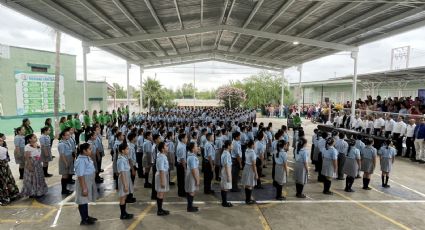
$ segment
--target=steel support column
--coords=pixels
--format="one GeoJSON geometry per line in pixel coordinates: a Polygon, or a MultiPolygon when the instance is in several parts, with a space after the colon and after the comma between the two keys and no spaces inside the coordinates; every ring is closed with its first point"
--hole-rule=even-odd
{"type": "Polygon", "coordinates": [[[126,69],[127,85],[127,106],[130,107],[130,91],[129,76],[129,71],[131,67],[131,65],[128,61],[126,64],[126,69]]]}
{"type": "Polygon", "coordinates": [[[284,96],[285,80],[285,75],[284,77],[285,71],[285,69],[282,69],[282,75],[281,90],[281,94],[280,109],[280,117],[283,117],[283,110],[284,102],[283,104],[284,96]]]}
{"type": "Polygon", "coordinates": [[[358,51],[354,51],[352,52],[351,53],[351,57],[354,61],[354,65],[353,82],[353,86],[352,99],[351,112],[351,116],[355,116],[355,107],[357,95],[356,89],[357,91],[357,77],[358,59],[358,51]]]}
{"type": "Polygon", "coordinates": [[[84,106],[84,110],[87,110],[87,55],[90,51],[90,47],[86,46],[83,46],[83,94],[84,106]]]}
{"type": "Polygon", "coordinates": [[[143,66],[140,66],[140,101],[139,112],[142,113],[143,111],[143,75],[144,71],[143,66]]]}

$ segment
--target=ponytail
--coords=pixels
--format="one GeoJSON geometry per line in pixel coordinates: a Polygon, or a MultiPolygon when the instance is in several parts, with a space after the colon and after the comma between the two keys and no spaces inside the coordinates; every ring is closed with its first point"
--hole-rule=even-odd
{"type": "Polygon", "coordinates": [[[297,146],[297,150],[296,154],[300,154],[299,153],[301,149],[307,142],[307,140],[303,137],[301,137],[298,142],[297,146]]]}

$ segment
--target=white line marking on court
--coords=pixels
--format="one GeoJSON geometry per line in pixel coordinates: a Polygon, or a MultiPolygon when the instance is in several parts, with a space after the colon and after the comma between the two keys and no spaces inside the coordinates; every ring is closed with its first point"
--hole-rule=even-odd
{"type": "MultiPolygon", "coordinates": [[[[278,203],[285,204],[285,203],[292,204],[319,204],[340,203],[361,203],[384,204],[408,203],[425,203],[425,200],[289,200],[285,201],[269,200],[265,200],[261,201],[257,201],[257,204],[280,204],[278,203]]],[[[204,205],[209,204],[221,204],[221,201],[195,201],[194,204],[200,204],[204,205]]],[[[95,203],[89,203],[89,205],[118,205],[120,202],[97,202],[95,203]]],[[[164,202],[164,204],[173,205],[186,205],[188,202],[164,202]]],[[[156,202],[151,202],[137,202],[137,204],[142,205],[149,205],[156,204],[156,202]]],[[[62,205],[67,206],[76,206],[75,202],[67,202],[62,205]]],[[[234,204],[245,204],[245,201],[228,201],[234,204]]]]}
{"type": "Polygon", "coordinates": [[[57,226],[57,223],[59,219],[62,209],[65,203],[68,203],[70,199],[71,200],[75,195],[75,190],[74,192],[59,203],[59,207],[57,213],[53,222],[51,226],[49,227],[53,228],[57,226]]]}
{"type": "MultiPolygon", "coordinates": [[[[389,181],[402,187],[415,193],[423,197],[425,197],[425,194],[414,189],[410,188],[406,186],[391,179],[389,181]]],[[[382,176],[376,173],[372,174],[379,177],[380,177],[382,176]]]]}

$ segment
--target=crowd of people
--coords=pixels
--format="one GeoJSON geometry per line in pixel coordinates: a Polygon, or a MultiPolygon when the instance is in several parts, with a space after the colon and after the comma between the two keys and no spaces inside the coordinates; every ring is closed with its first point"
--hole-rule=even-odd
{"type": "MultiPolygon", "coordinates": [[[[120,219],[130,219],[134,216],[127,212],[126,204],[136,202],[134,183],[137,177],[144,180],[144,189],[151,189],[151,199],[157,201],[157,215],[162,216],[169,215],[170,211],[163,209],[163,202],[171,187],[177,185],[177,196],[187,198],[187,212],[196,212],[200,210],[193,205],[194,199],[200,188],[200,178],[203,174],[203,189],[205,194],[215,194],[212,184],[213,180],[219,181],[223,207],[233,207],[227,198],[227,193],[244,191],[246,205],[255,204],[252,194],[252,189],[263,189],[261,178],[265,176],[263,169],[272,161],[272,177],[276,200],[285,200],[282,191],[288,180],[288,159],[290,151],[288,128],[284,125],[274,130],[272,123],[266,124],[256,122],[255,111],[242,109],[229,110],[222,108],[196,109],[188,108],[172,109],[144,114],[129,113],[128,107],[105,113],[93,111],[91,117],[88,111],[61,118],[58,150],[59,174],[61,175],[62,195],[71,195],[70,184],[75,184],[75,201],[78,205],[82,225],[93,225],[97,219],[88,215],[88,203],[96,200],[98,193],[97,186],[103,182],[102,174],[102,160],[109,149],[113,163],[113,176],[119,200],[120,219]],[[170,176],[175,170],[177,181],[172,181],[170,176]],[[102,144],[105,137],[108,143],[107,148],[102,144]]],[[[353,192],[354,179],[363,171],[363,189],[369,190],[370,175],[374,172],[378,155],[380,160],[382,175],[382,187],[389,188],[388,179],[397,151],[390,138],[378,151],[373,146],[373,139],[347,139],[344,134],[321,132],[316,129],[312,141],[312,150],[307,149],[307,142],[303,128],[299,125],[294,133],[292,145],[295,164],[293,175],[296,186],[296,198],[307,198],[303,191],[308,181],[310,159],[315,166],[319,181],[324,183],[323,194],[332,195],[330,190],[332,178],[344,179],[346,173],[346,192],[353,192]]],[[[46,119],[39,142],[28,119],[24,119],[23,124],[15,130],[15,163],[19,165],[20,178],[23,182],[23,187],[20,193],[8,165],[9,158],[3,137],[0,134],[0,160],[5,172],[1,176],[1,203],[6,204],[21,197],[40,197],[47,193],[46,177],[52,176],[48,170],[48,165],[54,158],[52,154],[52,142],[55,137],[50,119],[46,119]]],[[[335,125],[345,127],[347,123],[357,130],[357,123],[348,121],[347,116],[335,120],[335,125]]],[[[425,135],[425,125],[422,119],[422,123],[412,130],[414,134],[418,130],[425,135]]],[[[385,135],[386,125],[368,131],[385,135]]],[[[392,137],[396,140],[398,124],[393,124],[392,137]]]]}

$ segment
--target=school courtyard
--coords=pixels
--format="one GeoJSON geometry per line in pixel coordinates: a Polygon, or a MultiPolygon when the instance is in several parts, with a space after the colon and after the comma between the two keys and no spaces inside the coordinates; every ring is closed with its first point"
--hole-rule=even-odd
{"type": "MultiPolygon", "coordinates": [[[[156,216],[156,203],[150,199],[150,189],[143,188],[143,179],[136,178],[135,191],[136,203],[128,205],[128,211],[136,215],[134,219],[126,221],[119,219],[118,197],[113,187],[111,156],[107,153],[103,163],[105,172],[100,175],[105,178],[105,183],[100,185],[101,197],[89,206],[89,214],[100,220],[91,229],[245,229],[403,229],[423,229],[425,212],[425,166],[411,162],[403,158],[397,158],[390,179],[391,188],[385,189],[381,187],[380,172],[376,169],[371,181],[372,191],[361,190],[361,179],[356,181],[354,185],[355,193],[344,193],[345,181],[332,180],[333,197],[322,194],[322,184],[317,182],[317,175],[312,167],[309,183],[304,187],[307,198],[303,200],[295,197],[295,187],[292,177],[293,158],[291,149],[289,182],[284,190],[287,201],[274,201],[275,191],[271,183],[271,161],[265,172],[266,176],[263,180],[265,190],[254,190],[253,195],[259,204],[250,206],[244,204],[244,193],[229,193],[229,199],[235,206],[231,208],[224,208],[220,205],[221,201],[218,182],[214,184],[215,195],[204,195],[201,180],[201,190],[195,197],[195,203],[201,210],[194,214],[186,212],[186,200],[177,196],[176,186],[172,186],[164,201],[164,208],[171,211],[171,215],[164,217],[156,216]]],[[[50,192],[41,199],[24,199],[7,206],[1,207],[0,217],[1,229],[86,229],[79,225],[80,219],[77,207],[74,202],[74,194],[66,197],[60,195],[60,177],[58,173],[58,158],[55,158],[48,170],[55,175],[47,180],[50,192]]],[[[303,121],[309,145],[315,124],[308,121],[303,121]]],[[[260,118],[259,122],[272,122],[275,129],[286,123],[287,120],[260,118]]],[[[10,165],[14,175],[18,179],[18,170],[12,159],[10,165]]],[[[8,135],[7,143],[13,150],[13,137],[8,135]]],[[[56,140],[53,147],[54,156],[58,156],[56,140]]],[[[176,181],[175,170],[171,175],[172,180],[176,181]]],[[[18,186],[22,188],[22,181],[17,180],[18,186]]]]}

